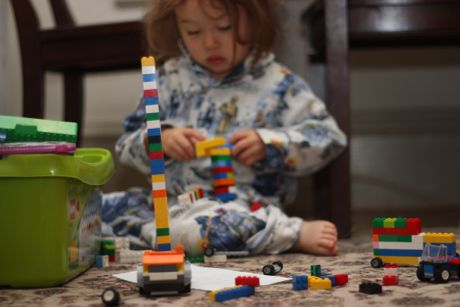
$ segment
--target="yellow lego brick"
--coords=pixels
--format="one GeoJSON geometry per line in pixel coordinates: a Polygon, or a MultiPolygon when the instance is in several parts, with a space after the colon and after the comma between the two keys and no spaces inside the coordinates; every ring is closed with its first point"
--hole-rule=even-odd
{"type": "Polygon", "coordinates": [[[169,235],[167,236],[158,236],[156,240],[157,243],[160,244],[166,244],[171,243],[171,239],[169,235]]]}
{"type": "Polygon", "coordinates": [[[383,224],[384,228],[395,228],[396,218],[386,218],[385,220],[384,218],[383,224]]]}
{"type": "Polygon", "coordinates": [[[167,198],[165,197],[158,197],[153,200],[154,202],[155,219],[156,227],[159,228],[169,228],[169,213],[168,209],[167,198]]]}
{"type": "Polygon", "coordinates": [[[195,145],[195,151],[198,158],[202,157],[207,156],[207,151],[212,148],[224,145],[227,143],[223,137],[217,137],[215,138],[203,141],[200,142],[195,145]]]}
{"type": "Polygon", "coordinates": [[[415,257],[397,256],[379,256],[383,261],[384,263],[401,264],[414,265],[418,265],[419,263],[419,257],[415,257]]]}
{"type": "Polygon", "coordinates": [[[215,301],[215,299],[216,291],[211,291],[209,295],[210,295],[210,299],[211,301],[215,301]]]}
{"type": "Polygon", "coordinates": [[[163,174],[160,174],[156,175],[152,175],[151,177],[152,183],[156,183],[165,182],[165,175],[163,174]]]}
{"type": "Polygon", "coordinates": [[[228,148],[214,148],[207,150],[207,154],[210,156],[216,156],[231,155],[231,150],[228,148]]]}
{"type": "Polygon", "coordinates": [[[423,240],[424,243],[452,243],[456,242],[456,238],[454,233],[425,233],[423,240]]]}
{"type": "Polygon", "coordinates": [[[151,57],[143,57],[141,58],[141,62],[142,66],[154,66],[155,64],[155,60],[154,58],[150,56],[151,57]]]}
{"type": "Polygon", "coordinates": [[[322,278],[315,276],[309,276],[308,279],[308,285],[310,289],[331,289],[332,285],[331,284],[331,280],[327,278],[322,278]]]}

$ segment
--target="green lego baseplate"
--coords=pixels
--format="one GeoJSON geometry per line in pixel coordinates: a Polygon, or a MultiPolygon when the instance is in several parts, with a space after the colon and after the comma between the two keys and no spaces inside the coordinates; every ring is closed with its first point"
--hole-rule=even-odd
{"type": "Polygon", "coordinates": [[[0,115],[0,134],[5,135],[3,142],[5,143],[20,142],[60,142],[77,143],[77,133],[78,127],[77,123],[61,121],[38,119],[22,117],[0,115]]]}

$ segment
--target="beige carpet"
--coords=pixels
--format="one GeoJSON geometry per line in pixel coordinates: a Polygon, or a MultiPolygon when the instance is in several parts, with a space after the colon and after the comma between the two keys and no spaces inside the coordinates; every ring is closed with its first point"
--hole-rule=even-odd
{"type": "MultiPolygon", "coordinates": [[[[254,296],[226,302],[222,304],[237,306],[437,306],[460,306],[460,281],[452,281],[447,284],[423,283],[417,280],[414,267],[399,267],[400,284],[396,286],[384,286],[382,295],[366,295],[358,291],[359,284],[364,280],[381,282],[383,275],[383,269],[372,269],[368,263],[372,257],[371,231],[370,224],[373,216],[364,214],[354,216],[354,238],[340,241],[341,254],[336,257],[317,257],[299,254],[285,254],[277,256],[262,256],[234,259],[216,266],[225,268],[259,273],[263,265],[280,259],[285,265],[281,275],[289,277],[294,274],[309,274],[310,264],[318,264],[335,274],[344,273],[349,274],[350,284],[328,290],[315,290],[293,291],[290,283],[259,287],[254,296]]],[[[60,287],[45,289],[13,290],[0,290],[0,306],[101,306],[100,294],[104,288],[111,286],[117,288],[122,295],[125,306],[207,306],[213,304],[209,299],[209,292],[192,290],[189,295],[154,298],[145,298],[139,295],[135,285],[113,278],[111,274],[133,270],[135,266],[117,265],[102,269],[93,268],[65,285],[60,287]]],[[[457,236],[457,244],[459,244],[460,231],[458,221],[460,217],[457,212],[435,214],[437,213],[423,213],[424,222],[423,231],[455,232],[457,236]]]]}

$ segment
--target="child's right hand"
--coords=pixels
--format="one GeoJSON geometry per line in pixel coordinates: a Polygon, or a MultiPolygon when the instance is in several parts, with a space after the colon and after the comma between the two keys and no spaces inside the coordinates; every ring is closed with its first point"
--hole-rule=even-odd
{"type": "Polygon", "coordinates": [[[170,128],[162,130],[162,140],[163,150],[166,155],[176,160],[183,161],[188,161],[193,159],[196,157],[195,148],[195,144],[201,141],[205,140],[205,136],[197,130],[193,128],[170,128]]]}

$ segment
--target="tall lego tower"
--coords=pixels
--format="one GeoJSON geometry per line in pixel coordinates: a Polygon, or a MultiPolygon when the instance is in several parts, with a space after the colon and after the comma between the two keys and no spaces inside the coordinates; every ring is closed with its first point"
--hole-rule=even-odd
{"type": "Polygon", "coordinates": [[[190,263],[185,261],[185,255],[181,245],[177,245],[176,249],[171,249],[171,241],[169,225],[169,217],[165,176],[164,158],[161,137],[161,128],[159,104],[159,100],[155,68],[155,61],[153,57],[144,57],[141,59],[142,67],[143,86],[144,92],[145,116],[147,125],[148,147],[150,162],[152,189],[152,196],[156,227],[156,242],[151,242],[156,250],[144,252],[142,262],[137,269],[138,284],[140,293],[146,295],[166,295],[190,292],[191,286],[191,270],[190,263]]]}

